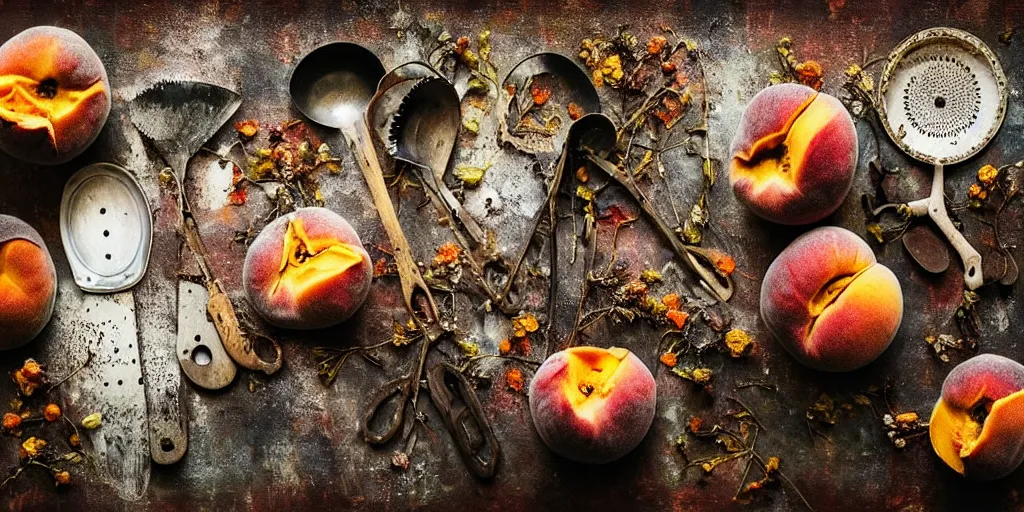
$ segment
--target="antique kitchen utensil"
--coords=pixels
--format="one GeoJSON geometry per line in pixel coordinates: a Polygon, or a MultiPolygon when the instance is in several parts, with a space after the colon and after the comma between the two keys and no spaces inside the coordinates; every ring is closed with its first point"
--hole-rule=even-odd
{"type": "Polygon", "coordinates": [[[374,138],[386,146],[388,142],[392,120],[400,105],[415,83],[424,78],[442,78],[444,77],[428,64],[420,61],[412,61],[401,65],[390,71],[379,81],[376,92],[367,107],[366,112],[367,123],[374,138]]]}
{"type": "MultiPolygon", "coordinates": [[[[197,263],[209,295],[207,308],[224,350],[237,363],[247,368],[272,374],[282,366],[281,348],[273,341],[274,359],[267,361],[262,359],[257,351],[251,338],[242,330],[230,300],[209,264],[205,247],[183,185],[189,160],[219,129],[236,111],[242,100],[237,93],[215,85],[198,82],[164,81],[144,91],[131,101],[129,109],[132,122],[151,141],[170,167],[178,192],[180,230],[197,263]]],[[[216,375],[216,370],[225,366],[222,362],[216,361],[200,369],[192,366],[190,378],[199,373],[207,373],[209,378],[202,378],[197,383],[209,388],[225,387],[234,375],[216,375]]],[[[185,368],[190,365],[185,361],[192,356],[179,350],[179,358],[185,368]]],[[[206,347],[213,347],[218,341],[208,336],[203,342],[206,347]]],[[[195,318],[191,311],[179,310],[179,316],[195,318]]],[[[215,359],[222,351],[211,348],[209,356],[215,359]]]]}
{"type": "Polygon", "coordinates": [[[493,478],[496,472],[501,450],[500,445],[484,413],[475,390],[464,374],[459,369],[448,363],[441,363],[432,368],[428,374],[427,381],[432,403],[440,414],[445,425],[451,435],[464,462],[474,476],[483,479],[493,478]]]}
{"type": "Polygon", "coordinates": [[[910,213],[915,216],[929,215],[959,254],[964,266],[964,282],[972,291],[983,284],[982,257],[968,242],[949,219],[944,202],[944,166],[964,161],[978,153],[997,134],[1005,115],[1008,95],[1007,80],[997,58],[980,39],[964,31],[950,28],[932,28],[917,33],[902,41],[890,54],[881,76],[877,106],[882,123],[893,142],[914,159],[935,165],[930,197],[906,203],[910,213]]]}
{"type": "MultiPolygon", "coordinates": [[[[616,128],[613,122],[604,114],[591,114],[579,120],[576,124],[581,125],[586,121],[586,130],[590,133],[589,138],[580,137],[575,145],[575,150],[584,152],[586,158],[607,174],[611,178],[628,190],[637,201],[649,220],[669,243],[678,257],[699,277],[702,285],[724,302],[729,300],[734,292],[733,282],[729,276],[719,273],[715,264],[715,256],[710,250],[683,243],[673,230],[663,219],[650,200],[626,174],[600,154],[599,146],[593,146],[593,141],[614,140],[616,128]]],[[[570,144],[574,141],[570,136],[570,144]]]]}
{"type": "Polygon", "coordinates": [[[398,160],[409,163],[421,170],[420,176],[436,206],[464,228],[477,247],[486,245],[486,233],[465,209],[446,184],[444,178],[458,135],[461,124],[461,111],[459,98],[455,88],[444,78],[426,78],[419,81],[405,97],[391,123],[388,141],[390,153],[398,160]]]}
{"type": "MultiPolygon", "coordinates": [[[[385,71],[378,58],[370,51],[354,43],[338,42],[322,46],[310,52],[296,66],[289,81],[289,92],[295,106],[310,119],[319,124],[340,130],[349,145],[362,172],[391,243],[399,273],[404,301],[407,309],[432,343],[445,331],[440,325],[437,305],[413,258],[409,244],[400,226],[384,180],[378,156],[370,135],[366,118],[367,107],[385,71]]],[[[418,394],[419,385],[412,393],[418,394]]]]}
{"type": "Polygon", "coordinates": [[[72,392],[104,414],[105,428],[88,433],[96,450],[95,456],[112,480],[119,494],[128,499],[137,499],[142,496],[148,483],[150,455],[146,395],[143,381],[133,287],[140,281],[147,269],[153,232],[151,210],[142,189],[128,171],[114,164],[96,163],[79,170],[68,180],[63,192],[59,217],[61,238],[76,284],[86,294],[62,293],[62,300],[80,300],[77,310],[85,313],[68,327],[62,319],[57,329],[62,338],[84,337],[92,354],[89,374],[96,377],[77,380],[71,387],[80,386],[72,392]]]}

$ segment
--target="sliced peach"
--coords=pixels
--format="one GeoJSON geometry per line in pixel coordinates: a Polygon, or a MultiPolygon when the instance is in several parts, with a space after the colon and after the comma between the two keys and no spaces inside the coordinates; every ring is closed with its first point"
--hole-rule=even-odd
{"type": "Polygon", "coordinates": [[[876,358],[889,346],[901,323],[903,311],[902,289],[894,274],[886,267],[878,263],[866,242],[850,231],[836,227],[823,227],[808,232],[794,240],[771,264],[762,283],[760,302],[761,315],[766,325],[783,347],[804,364],[816,369],[830,371],[848,371],[864,366],[876,358]]]}
{"type": "Polygon", "coordinates": [[[39,164],[54,164],[66,162],[83,152],[98,136],[109,114],[111,104],[109,82],[102,62],[86,41],[72,31],[57,27],[39,26],[21,32],[0,46],[0,149],[20,159],[39,164]]]}
{"type": "Polygon", "coordinates": [[[822,219],[837,210],[850,190],[857,162],[858,140],[852,118],[838,99],[800,84],[780,84],[766,88],[756,95],[745,111],[731,148],[730,179],[736,197],[758,216],[782,224],[808,224],[822,219]]]}
{"type": "Polygon", "coordinates": [[[946,464],[959,473],[973,479],[988,480],[1001,478],[1011,473],[1024,462],[1024,366],[1005,357],[992,354],[982,354],[965,361],[952,370],[944,381],[942,394],[933,411],[929,429],[933,449],[946,464]]]}
{"type": "Polygon", "coordinates": [[[324,208],[304,208],[271,222],[256,238],[248,251],[243,272],[246,293],[252,305],[268,322],[281,327],[300,329],[313,329],[331,326],[346,320],[362,305],[368,295],[372,277],[370,260],[357,235],[344,218],[324,208]]]}
{"type": "Polygon", "coordinates": [[[530,402],[531,414],[538,433],[547,446],[555,452],[569,459],[589,463],[606,463],[620,458],[634,449],[646,435],[653,421],[656,403],[656,384],[648,368],[631,352],[622,348],[575,347],[557,353],[548,358],[538,370],[530,384],[530,402]]]}
{"type": "Polygon", "coordinates": [[[56,272],[50,255],[42,239],[34,229],[19,219],[5,215],[0,215],[0,350],[12,349],[25,345],[39,334],[51,318],[56,298],[56,272]]]}

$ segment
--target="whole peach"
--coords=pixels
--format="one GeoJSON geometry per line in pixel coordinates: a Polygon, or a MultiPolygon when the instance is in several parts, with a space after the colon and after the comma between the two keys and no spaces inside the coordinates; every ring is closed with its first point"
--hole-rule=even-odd
{"type": "Polygon", "coordinates": [[[37,26],[19,33],[0,46],[0,149],[21,160],[44,165],[64,163],[79,155],[94,142],[106,122],[111,106],[110,86],[103,63],[85,40],[70,30],[49,26],[37,26]]]}
{"type": "Polygon", "coordinates": [[[970,478],[981,480],[997,479],[1008,475],[1024,462],[1024,366],[1003,356],[991,354],[981,354],[961,363],[948,374],[943,384],[941,395],[934,408],[929,425],[930,438],[934,450],[945,463],[958,472],[970,478]]]}
{"type": "Polygon", "coordinates": [[[540,367],[531,381],[529,399],[531,413],[536,430],[547,446],[560,455],[579,462],[592,463],[607,463],[623,457],[637,446],[646,435],[653,421],[656,404],[656,382],[645,364],[631,352],[622,348],[573,347],[553,354],[540,367]]]}
{"type": "Polygon", "coordinates": [[[55,304],[57,284],[56,271],[48,249],[37,231],[20,219],[6,215],[0,215],[0,350],[13,349],[24,345],[36,337],[50,320],[55,304]]]}
{"type": "Polygon", "coordinates": [[[760,298],[760,310],[763,321],[783,347],[802,363],[812,368],[828,371],[848,371],[864,366],[878,357],[889,346],[901,323],[903,312],[902,288],[892,271],[877,262],[868,244],[851,231],[837,227],[821,227],[801,235],[782,251],[769,267],[762,283],[760,298]]]}
{"type": "Polygon", "coordinates": [[[800,84],[787,83],[770,86],[758,93],[746,108],[731,146],[730,180],[735,196],[755,214],[769,221],[789,225],[809,224],[823,219],[837,210],[850,190],[858,159],[858,137],[852,118],[839,100],[834,97],[800,84]]]}
{"type": "Polygon", "coordinates": [[[244,287],[250,303],[270,324],[293,329],[314,329],[332,326],[349,318],[367,299],[372,279],[370,258],[353,228],[342,216],[324,208],[301,208],[268,224],[254,240],[247,253],[243,270],[244,287]]]}

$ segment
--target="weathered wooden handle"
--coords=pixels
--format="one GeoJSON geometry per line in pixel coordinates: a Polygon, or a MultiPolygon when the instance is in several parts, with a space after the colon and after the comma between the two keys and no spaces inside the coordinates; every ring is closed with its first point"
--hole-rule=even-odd
{"type": "Polygon", "coordinates": [[[270,340],[275,352],[274,360],[265,361],[260,358],[256,352],[252,342],[242,331],[230,299],[222,288],[218,280],[207,281],[207,288],[209,292],[208,311],[221,339],[224,348],[234,361],[245,368],[262,371],[267,374],[272,374],[281,368],[283,361],[282,350],[276,341],[270,340]]]}

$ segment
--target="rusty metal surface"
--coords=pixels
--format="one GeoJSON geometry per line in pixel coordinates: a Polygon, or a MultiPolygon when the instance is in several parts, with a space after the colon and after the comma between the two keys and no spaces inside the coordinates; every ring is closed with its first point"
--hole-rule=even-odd
{"type": "MultiPolygon", "coordinates": [[[[723,179],[711,191],[712,227],[705,243],[733,254],[738,265],[737,294],[729,303],[735,324],[761,340],[753,356],[736,362],[716,353],[706,361],[717,374],[714,395],[700,391],[657,364],[658,331],[647,326],[617,326],[598,331],[590,343],[629,347],[656,372],[659,396],[655,425],[639,448],[617,463],[591,467],[560,460],[544,447],[531,425],[526,398],[495,384],[479,393],[505,455],[494,483],[481,484],[469,476],[433,408],[407,473],[390,469],[390,449],[371,449],[358,436],[357,423],[368,396],[379,384],[407,371],[413,349],[384,351],[385,372],[354,358],[331,388],[320,384],[309,352],[312,346],[375,342],[403,312],[396,278],[377,279],[365,307],[341,327],[305,334],[271,331],[284,344],[286,367],[252,391],[247,370],[221,393],[190,386],[181,395],[188,414],[189,449],[180,464],[145,469],[148,486],[141,498],[110,484],[98,467],[76,472],[76,485],[55,492],[47,475],[30,472],[1,491],[10,509],[97,508],[182,510],[244,508],[264,510],[325,506],[374,510],[538,510],[542,509],[689,510],[743,509],[732,500],[744,467],[740,462],[722,466],[705,479],[696,468],[685,472],[673,444],[691,416],[716,417],[732,407],[724,398],[740,380],[778,383],[778,393],[747,388],[741,395],[767,428],[757,446],[763,454],[781,456],[784,470],[817,510],[868,509],[1017,508],[1024,470],[996,483],[968,483],[946,468],[923,438],[898,451],[888,443],[879,420],[863,410],[829,430],[830,443],[808,435],[803,412],[823,392],[850,395],[892,377],[898,407],[928,415],[950,365],[936,361],[922,337],[956,330],[951,320],[962,294],[959,265],[933,276],[916,267],[898,242],[879,249],[877,257],[900,277],[906,301],[903,325],[888,352],[866,368],[846,374],[825,374],[803,368],[770,339],[758,315],[759,278],[776,254],[805,228],[783,228],[760,220],[739,206],[723,179]]],[[[155,211],[157,231],[149,273],[135,292],[143,363],[173,346],[177,244],[172,230],[173,198],[160,190],[155,176],[163,165],[127,120],[125,102],[158,78],[193,78],[233,88],[246,98],[235,119],[255,118],[273,124],[299,115],[289,103],[285,84],[294,62],[311,49],[333,40],[359,41],[377,53],[387,69],[422,56],[414,37],[395,37],[397,3],[307,2],[290,6],[228,2],[67,2],[52,6],[27,1],[2,1],[2,40],[32,25],[51,24],[73,29],[93,45],[106,65],[114,91],[112,116],[98,142],[70,165],[37,169],[0,154],[0,211],[26,219],[44,236],[64,284],[73,279],[59,241],[59,200],[64,183],[76,169],[95,161],[115,161],[136,173],[155,211]]],[[[568,5],[529,1],[488,5],[430,0],[403,7],[413,18],[439,21],[455,36],[491,28],[500,77],[525,55],[546,49],[573,55],[581,39],[628,22],[641,38],[655,34],[662,23],[700,44],[708,53],[712,155],[722,163],[744,105],[766,82],[776,63],[773,46],[780,36],[791,35],[801,57],[818,59],[826,70],[825,91],[837,92],[845,65],[887,52],[907,35],[929,26],[946,25],[974,32],[996,52],[1009,78],[1010,102],[1002,131],[980,155],[947,171],[947,189],[962,196],[981,163],[1008,163],[1024,157],[1020,39],[1001,45],[997,39],[1006,28],[1024,23],[1024,6],[980,0],[937,2],[581,2],[568,5]]],[[[225,206],[230,173],[202,155],[192,161],[190,190],[216,271],[244,314],[248,312],[240,286],[245,247],[231,242],[233,232],[270,208],[255,192],[245,208],[225,206]]],[[[467,193],[465,206],[488,226],[502,228],[500,248],[510,254],[525,235],[525,223],[543,201],[542,185],[524,156],[502,150],[480,189],[467,193]],[[484,216],[488,197],[497,213],[484,216]]],[[[387,241],[352,156],[344,152],[343,173],[320,180],[328,207],[349,218],[367,246],[387,241]]],[[[981,291],[982,350],[1020,359],[1023,308],[1012,290],[987,287],[981,291]]],[[[94,332],[72,332],[51,326],[31,345],[4,355],[5,372],[30,356],[45,360],[58,376],[72,369],[97,340],[94,332]]],[[[621,234],[621,253],[632,269],[659,268],[680,287],[694,284],[644,221],[621,234]]],[[[412,189],[400,197],[400,211],[418,260],[424,260],[451,234],[433,221],[420,193],[412,189]]],[[[877,148],[869,129],[860,122],[861,157],[855,186],[840,211],[822,223],[842,225],[866,237],[859,197],[871,191],[866,164],[877,148]]],[[[501,315],[460,314],[459,325],[490,353],[511,328],[501,315]]],[[[700,188],[700,160],[682,157],[667,163],[681,204],[692,202],[700,188]]],[[[495,120],[489,116],[476,140],[459,143],[453,161],[481,165],[495,150],[495,120]]],[[[928,169],[908,159],[882,137],[881,151],[885,162],[911,171],[902,190],[927,190],[928,169]]],[[[751,506],[790,511],[802,506],[789,487],[761,494],[751,506]]],[[[77,287],[61,285],[56,314],[75,319],[82,299],[77,287]]],[[[1004,238],[1019,261],[1024,234],[1019,218],[1006,220],[1004,238]]],[[[92,411],[73,386],[63,389],[67,412],[80,416],[92,411]]],[[[16,442],[0,444],[0,466],[17,464],[16,442]]],[[[990,232],[966,216],[968,239],[979,244],[990,232]]],[[[602,194],[598,207],[630,203],[624,193],[602,194]]],[[[235,135],[225,128],[208,146],[229,144],[235,135]]],[[[432,356],[436,360],[457,350],[445,341],[432,356]]],[[[344,147],[337,133],[320,132],[339,151],[344,147]]],[[[572,298],[578,282],[568,278],[561,288],[572,298]]],[[[4,386],[0,399],[13,398],[13,386],[4,386]]]]}

